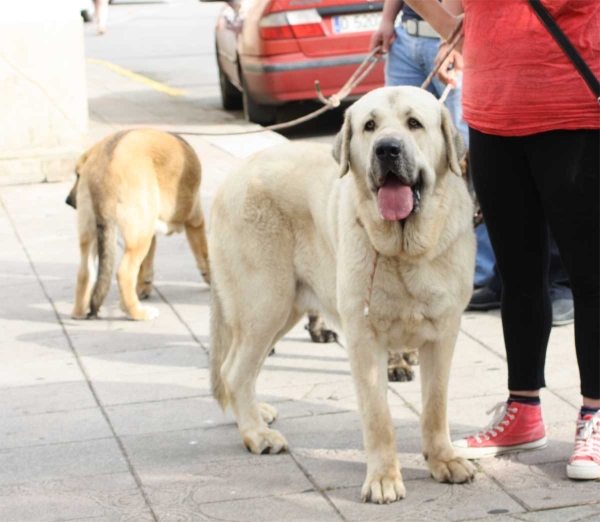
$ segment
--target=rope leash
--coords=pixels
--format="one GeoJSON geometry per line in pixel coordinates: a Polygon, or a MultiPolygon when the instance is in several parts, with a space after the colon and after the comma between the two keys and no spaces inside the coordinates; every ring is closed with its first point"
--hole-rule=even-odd
{"type": "MultiPolygon", "coordinates": [[[[462,15],[451,33],[447,41],[449,46],[438,63],[427,77],[421,86],[421,88],[426,88],[440,68],[443,63],[451,53],[462,38],[463,34],[462,30],[463,20],[462,15]]],[[[365,298],[364,313],[364,317],[369,317],[371,305],[373,287],[373,283],[380,253],[373,247],[374,255],[369,281],[365,298]]],[[[443,103],[454,86],[449,83],[439,99],[440,102],[443,103]]]]}
{"type": "Polygon", "coordinates": [[[178,134],[185,135],[208,136],[226,136],[252,134],[287,129],[311,120],[332,109],[339,107],[341,103],[364,79],[373,69],[381,59],[377,54],[381,50],[381,46],[376,46],[364,59],[347,81],[337,93],[327,98],[322,93],[319,80],[315,80],[315,88],[317,97],[324,105],[311,113],[287,122],[272,125],[258,129],[244,131],[216,133],[200,132],[178,132],[178,134]]]}

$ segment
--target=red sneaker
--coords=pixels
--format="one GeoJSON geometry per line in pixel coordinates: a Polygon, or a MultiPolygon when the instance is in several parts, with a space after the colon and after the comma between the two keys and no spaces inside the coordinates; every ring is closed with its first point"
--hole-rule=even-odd
{"type": "Polygon", "coordinates": [[[593,415],[589,414],[582,417],[579,415],[577,425],[574,452],[567,466],[567,476],[572,479],[580,479],[587,480],[600,478],[600,411],[593,415]]]}
{"type": "Polygon", "coordinates": [[[493,413],[494,417],[490,424],[482,431],[473,436],[469,436],[464,439],[454,441],[453,445],[458,456],[468,459],[474,459],[494,456],[510,452],[538,449],[547,446],[547,440],[541,414],[541,406],[515,402],[501,402],[486,413],[493,413]]]}

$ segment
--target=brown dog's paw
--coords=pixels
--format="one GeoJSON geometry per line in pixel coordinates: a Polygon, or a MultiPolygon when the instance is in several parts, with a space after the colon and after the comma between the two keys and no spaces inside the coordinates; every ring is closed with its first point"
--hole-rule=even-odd
{"type": "Polygon", "coordinates": [[[309,323],[304,327],[308,331],[313,342],[318,343],[330,343],[338,341],[338,336],[336,332],[327,328],[323,319],[317,315],[309,315],[309,323]]]}
{"type": "Polygon", "coordinates": [[[138,296],[139,299],[142,300],[146,299],[150,296],[153,286],[152,282],[145,282],[137,285],[136,292],[138,296]]]}
{"type": "MultiPolygon", "coordinates": [[[[406,382],[414,380],[414,373],[410,363],[406,359],[404,353],[390,353],[388,359],[388,380],[391,382],[406,382]]],[[[405,355],[412,355],[410,353],[405,355]]]]}

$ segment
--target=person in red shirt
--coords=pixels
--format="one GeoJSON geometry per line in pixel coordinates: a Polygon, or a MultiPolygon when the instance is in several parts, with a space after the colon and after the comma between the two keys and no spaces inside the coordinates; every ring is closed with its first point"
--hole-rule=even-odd
{"type": "MultiPolygon", "coordinates": [[[[470,163],[475,186],[493,246],[503,286],[501,309],[508,366],[509,400],[496,406],[494,420],[481,432],[453,443],[458,454],[469,459],[544,447],[547,443],[538,391],[545,386],[544,364],[552,317],[547,277],[549,260],[549,229],[554,237],[571,284],[575,306],[575,340],[583,403],[577,422],[575,449],[566,469],[568,477],[578,479],[600,479],[600,359],[599,282],[600,104],[577,70],[535,14],[527,0],[442,0],[405,0],[444,37],[448,37],[458,20],[456,14],[464,11],[463,56],[454,51],[447,60],[463,72],[463,116],[470,128],[470,163]]],[[[600,74],[600,3],[596,0],[543,0],[543,4],[598,78],[600,74]]]]}

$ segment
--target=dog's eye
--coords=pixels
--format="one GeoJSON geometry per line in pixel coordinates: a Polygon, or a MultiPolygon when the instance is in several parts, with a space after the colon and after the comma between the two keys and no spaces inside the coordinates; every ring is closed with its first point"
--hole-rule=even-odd
{"type": "Polygon", "coordinates": [[[409,128],[412,130],[423,128],[423,127],[419,121],[417,119],[413,118],[409,118],[408,123],[409,128]]]}
{"type": "Polygon", "coordinates": [[[367,121],[364,127],[364,130],[367,131],[373,131],[375,128],[375,122],[372,120],[368,120],[370,121],[367,121]]]}

